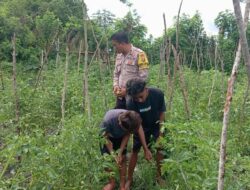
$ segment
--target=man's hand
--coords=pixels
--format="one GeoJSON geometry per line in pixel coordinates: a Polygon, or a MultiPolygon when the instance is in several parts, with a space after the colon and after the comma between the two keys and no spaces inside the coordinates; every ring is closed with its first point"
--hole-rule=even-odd
{"type": "Polygon", "coordinates": [[[144,155],[146,160],[149,161],[152,159],[152,155],[151,151],[147,148],[148,149],[144,150],[144,155]]]}
{"type": "Polygon", "coordinates": [[[126,88],[120,88],[119,86],[115,86],[113,90],[113,93],[118,97],[125,97],[126,95],[126,88]]]}
{"type": "Polygon", "coordinates": [[[120,92],[119,96],[121,97],[125,97],[126,95],[126,88],[120,88],[120,92]]]}
{"type": "Polygon", "coordinates": [[[120,87],[118,86],[114,86],[113,88],[113,92],[116,96],[117,94],[120,90],[120,87]]]}

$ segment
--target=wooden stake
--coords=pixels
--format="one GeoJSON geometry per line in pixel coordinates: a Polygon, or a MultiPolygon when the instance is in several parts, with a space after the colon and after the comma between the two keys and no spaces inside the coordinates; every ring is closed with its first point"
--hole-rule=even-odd
{"type": "Polygon", "coordinates": [[[80,41],[79,48],[78,58],[78,62],[77,66],[78,64],[77,68],[78,74],[80,71],[80,67],[81,57],[82,45],[83,41],[81,39],[80,41]]]}
{"type": "Polygon", "coordinates": [[[246,28],[248,21],[250,5],[250,0],[247,0],[245,11],[244,20],[244,24],[243,21],[240,7],[240,3],[239,0],[233,0],[234,9],[238,28],[239,29],[240,37],[240,43],[238,44],[238,48],[234,62],[234,63],[231,75],[228,81],[227,95],[224,107],[223,125],[221,135],[220,152],[219,167],[218,178],[218,182],[217,189],[219,190],[223,190],[224,188],[225,167],[226,157],[226,149],[227,135],[227,131],[229,120],[230,106],[232,101],[233,93],[233,89],[236,78],[241,55],[241,48],[243,53],[247,71],[248,79],[248,84],[250,80],[250,56],[248,50],[248,45],[246,37],[246,28]]]}
{"type": "Polygon", "coordinates": [[[4,90],[5,89],[4,82],[2,69],[1,62],[0,63],[0,77],[2,90],[4,90]]]}
{"type": "Polygon", "coordinates": [[[62,96],[61,109],[62,118],[61,119],[62,126],[64,126],[65,120],[65,106],[66,92],[67,88],[68,72],[69,56],[69,44],[67,44],[66,51],[66,58],[65,65],[64,80],[64,84],[62,92],[62,96]]]}
{"type": "MultiPolygon", "coordinates": [[[[16,78],[17,74],[16,67],[16,36],[14,32],[12,39],[12,46],[13,50],[12,55],[13,71],[13,89],[15,105],[15,119],[18,124],[19,122],[20,113],[19,106],[19,100],[17,90],[17,83],[16,78]]],[[[20,134],[20,128],[18,125],[17,129],[17,133],[20,134]]]]}
{"type": "Polygon", "coordinates": [[[89,94],[88,87],[88,50],[87,33],[87,13],[86,6],[84,2],[84,0],[82,0],[82,8],[83,14],[84,32],[84,37],[85,51],[84,68],[83,81],[84,86],[83,89],[85,100],[83,104],[85,109],[87,109],[88,116],[89,122],[91,118],[91,107],[89,94]]]}

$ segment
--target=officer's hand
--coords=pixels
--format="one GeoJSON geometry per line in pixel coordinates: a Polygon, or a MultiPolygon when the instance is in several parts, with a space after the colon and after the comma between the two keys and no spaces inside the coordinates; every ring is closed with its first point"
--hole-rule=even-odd
{"type": "Polygon", "coordinates": [[[120,88],[120,92],[118,96],[121,97],[125,97],[126,95],[126,88],[120,88]]]}
{"type": "Polygon", "coordinates": [[[113,89],[113,93],[116,94],[116,93],[119,88],[119,86],[114,86],[113,89]]]}
{"type": "Polygon", "coordinates": [[[113,90],[113,92],[117,97],[119,95],[121,90],[120,90],[119,86],[115,86],[113,90]]]}

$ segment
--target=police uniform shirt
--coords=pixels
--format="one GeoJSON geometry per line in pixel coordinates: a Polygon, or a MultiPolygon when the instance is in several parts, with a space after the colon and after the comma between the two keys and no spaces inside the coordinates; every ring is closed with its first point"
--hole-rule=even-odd
{"type": "Polygon", "coordinates": [[[117,86],[125,88],[126,86],[126,82],[130,79],[138,77],[144,79],[142,80],[146,80],[148,76],[148,72],[149,64],[146,54],[140,49],[133,46],[132,45],[130,52],[125,56],[121,53],[117,55],[115,65],[114,75],[113,82],[113,86],[117,86]]]}

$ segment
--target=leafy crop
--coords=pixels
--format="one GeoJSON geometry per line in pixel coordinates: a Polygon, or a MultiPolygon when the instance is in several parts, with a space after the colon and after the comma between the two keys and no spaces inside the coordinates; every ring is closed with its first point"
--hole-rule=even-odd
{"type": "MultiPolygon", "coordinates": [[[[61,96],[63,84],[63,66],[56,68],[50,68],[43,75],[43,79],[35,90],[36,73],[26,72],[19,68],[17,81],[18,87],[18,94],[20,101],[20,120],[17,124],[14,119],[14,105],[10,72],[6,68],[4,75],[5,89],[1,91],[0,96],[1,105],[0,110],[0,189],[101,189],[108,179],[109,175],[114,175],[118,181],[118,172],[112,156],[101,156],[100,149],[99,125],[106,111],[114,106],[115,98],[112,94],[112,75],[107,66],[102,68],[103,74],[101,78],[98,63],[92,63],[89,68],[89,91],[91,104],[92,116],[89,120],[83,106],[83,89],[82,75],[77,72],[74,65],[70,66],[65,104],[65,124],[61,125],[61,96]],[[106,167],[113,167],[113,172],[109,174],[104,172],[106,167]],[[21,134],[16,133],[16,127],[21,127],[21,134]]],[[[199,190],[215,189],[217,185],[217,178],[220,136],[222,124],[223,105],[226,89],[226,77],[219,72],[213,70],[197,73],[185,68],[184,73],[191,111],[191,117],[188,121],[185,113],[183,99],[179,83],[176,80],[172,109],[166,112],[166,121],[164,125],[165,135],[160,143],[164,148],[165,159],[162,164],[162,171],[167,184],[161,188],[155,181],[156,170],[155,161],[149,163],[144,160],[142,153],[139,154],[139,160],[134,175],[133,189],[137,190],[146,189],[150,190],[167,189],[171,190],[182,189],[199,190]],[[224,83],[222,83],[222,77],[224,77],[224,83]]],[[[244,117],[242,117],[242,106],[245,87],[244,78],[240,77],[236,86],[233,104],[231,109],[230,126],[228,133],[228,141],[225,183],[226,189],[249,189],[250,167],[249,131],[250,121],[248,116],[249,110],[249,104],[247,100],[244,112],[244,117]]],[[[168,107],[169,93],[167,89],[167,79],[164,75],[163,80],[159,81],[158,77],[159,65],[151,66],[149,85],[159,87],[164,91],[168,107]]],[[[155,154],[155,148],[151,149],[155,154]]]]}

